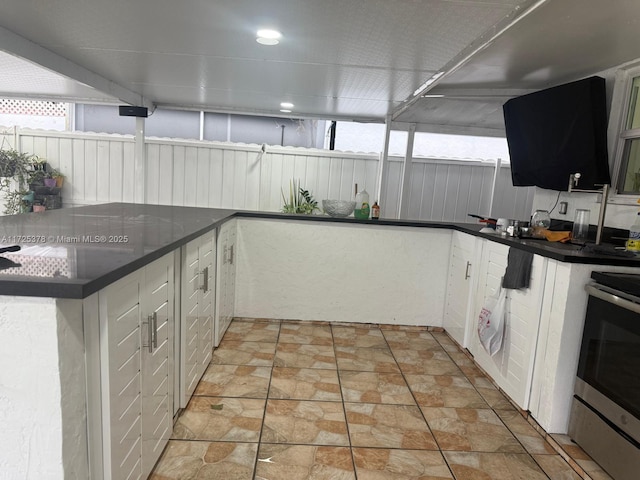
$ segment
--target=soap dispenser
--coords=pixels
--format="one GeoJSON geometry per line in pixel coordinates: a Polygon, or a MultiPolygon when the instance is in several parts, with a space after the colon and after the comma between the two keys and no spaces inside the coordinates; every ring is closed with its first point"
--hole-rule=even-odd
{"type": "Polygon", "coordinates": [[[369,196],[366,189],[358,193],[358,186],[359,185],[355,184],[355,191],[356,193],[355,198],[356,206],[355,204],[354,217],[357,219],[365,220],[369,218],[370,213],[369,196]]]}

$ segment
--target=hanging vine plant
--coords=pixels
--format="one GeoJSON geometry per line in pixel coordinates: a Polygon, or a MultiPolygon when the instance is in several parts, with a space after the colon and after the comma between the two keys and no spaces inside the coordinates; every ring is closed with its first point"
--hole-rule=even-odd
{"type": "Polygon", "coordinates": [[[28,195],[29,191],[29,183],[30,177],[34,170],[33,165],[39,161],[38,157],[12,149],[0,150],[0,194],[4,196],[5,204],[4,214],[13,214],[20,213],[25,205],[24,197],[28,195]]]}

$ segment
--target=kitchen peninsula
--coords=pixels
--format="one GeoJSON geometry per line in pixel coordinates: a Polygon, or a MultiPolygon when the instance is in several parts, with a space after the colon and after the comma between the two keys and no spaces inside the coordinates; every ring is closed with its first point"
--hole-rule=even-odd
{"type": "MultiPolygon", "coordinates": [[[[113,371],[114,351],[130,342],[139,354],[131,382],[122,384],[117,400],[127,407],[145,392],[144,366],[162,352],[166,361],[166,391],[161,401],[167,404],[169,427],[178,405],[184,405],[180,349],[187,293],[217,291],[217,317],[223,303],[231,304],[231,316],[384,323],[445,327],[522,409],[529,410],[548,432],[561,432],[565,426],[586,301],[584,286],[592,269],[640,272],[640,259],[588,254],[574,246],[505,238],[479,233],[479,225],[388,220],[362,221],[315,216],[305,217],[270,213],[134,204],[106,204],[0,218],[0,245],[21,244],[22,251],[5,255],[0,274],[0,366],[0,401],[4,427],[0,442],[0,470],[18,479],[32,474],[44,478],[109,478],[116,464],[146,470],[135,462],[149,463],[147,451],[162,450],[157,438],[140,436],[139,455],[129,458],[110,437],[145,430],[145,418],[124,433],[109,415],[113,398],[106,389],[120,387],[113,371]],[[479,350],[472,332],[478,304],[494,290],[510,246],[534,252],[532,288],[512,295],[513,333],[498,363],[479,350]],[[193,245],[201,259],[213,251],[217,260],[196,268],[188,253],[193,245]],[[120,320],[135,319],[135,328],[120,320]],[[113,344],[111,332],[122,336],[113,344]],[[207,251],[203,239],[214,244],[207,251]],[[110,462],[121,454],[124,462],[110,462]],[[524,334],[515,323],[526,325],[524,334]],[[223,269],[233,264],[233,274],[223,269]]],[[[225,323],[214,322],[221,328],[212,335],[219,341],[225,323]]],[[[117,367],[129,368],[127,356],[117,367]]]]}

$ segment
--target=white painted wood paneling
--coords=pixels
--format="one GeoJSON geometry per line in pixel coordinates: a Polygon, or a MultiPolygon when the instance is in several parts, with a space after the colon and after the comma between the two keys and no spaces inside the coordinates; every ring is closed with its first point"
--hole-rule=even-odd
{"type": "MultiPolygon", "coordinates": [[[[475,360],[522,409],[528,410],[532,382],[536,349],[547,269],[547,259],[536,254],[533,259],[530,288],[516,290],[508,289],[507,293],[504,336],[501,350],[492,357],[487,354],[480,342],[477,334],[472,335],[469,348],[475,360]]],[[[509,246],[483,239],[483,247],[475,305],[475,319],[487,300],[498,290],[508,262],[509,246]]]]}
{"type": "MultiPolygon", "coordinates": [[[[290,147],[266,146],[253,145],[185,140],[148,138],[146,142],[147,154],[145,181],[147,203],[157,204],[272,211],[279,211],[282,206],[282,190],[287,196],[290,181],[295,178],[321,203],[322,199],[353,199],[355,184],[368,191],[371,200],[381,203],[383,217],[394,217],[398,209],[402,178],[402,158],[390,156],[385,184],[386,198],[379,198],[377,179],[379,159],[377,155],[290,147]]],[[[492,187],[496,162],[414,158],[410,183],[408,218],[421,220],[467,222],[469,213],[498,217],[529,219],[534,192],[533,188],[516,188],[511,186],[509,166],[501,166],[492,203],[492,187]]],[[[136,185],[134,174],[134,139],[130,136],[72,132],[57,132],[16,129],[17,146],[20,150],[41,156],[66,175],[63,200],[65,206],[110,202],[133,202],[136,185]]]]}

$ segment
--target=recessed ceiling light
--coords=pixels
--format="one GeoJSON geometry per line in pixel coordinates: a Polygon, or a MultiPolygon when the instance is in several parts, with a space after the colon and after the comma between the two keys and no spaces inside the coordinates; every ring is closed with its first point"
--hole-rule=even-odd
{"type": "Polygon", "coordinates": [[[290,109],[294,107],[294,104],[289,102],[282,102],[280,105],[281,107],[286,109],[290,109]]]}
{"type": "Polygon", "coordinates": [[[293,111],[289,109],[280,109],[280,112],[285,113],[290,113],[293,111]]]}
{"type": "Polygon", "coordinates": [[[266,45],[277,45],[279,42],[279,40],[283,35],[278,31],[270,29],[262,29],[257,31],[257,36],[256,41],[261,44],[266,45]]]}

